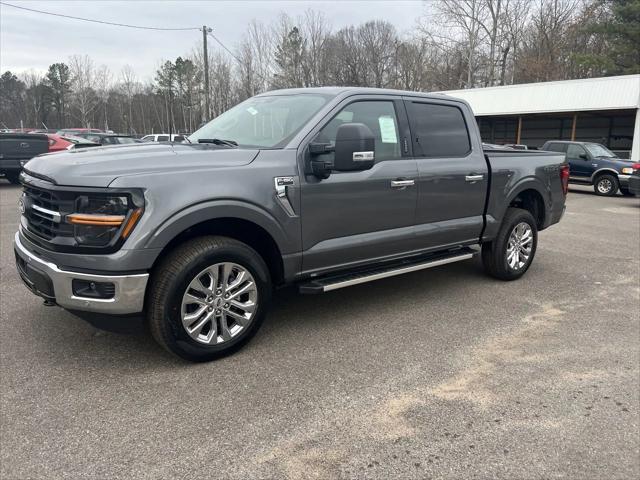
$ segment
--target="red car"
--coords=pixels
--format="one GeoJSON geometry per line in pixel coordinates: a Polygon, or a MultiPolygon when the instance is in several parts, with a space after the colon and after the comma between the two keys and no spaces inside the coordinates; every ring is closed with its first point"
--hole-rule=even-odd
{"type": "Polygon", "coordinates": [[[66,135],[64,136],[56,134],[46,134],[49,139],[49,152],[56,152],[64,150],[68,150],[74,148],[82,148],[96,146],[100,146],[99,144],[87,140],[83,138],[66,135]]]}

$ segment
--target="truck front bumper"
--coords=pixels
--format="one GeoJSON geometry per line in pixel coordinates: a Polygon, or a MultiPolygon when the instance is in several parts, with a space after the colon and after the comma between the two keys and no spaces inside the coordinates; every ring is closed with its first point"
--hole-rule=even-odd
{"type": "Polygon", "coordinates": [[[70,311],[87,312],[93,312],[110,315],[128,315],[143,312],[145,292],[149,274],[119,275],[98,275],[61,270],[57,266],[38,257],[29,251],[22,245],[17,232],[14,239],[14,248],[17,270],[26,286],[35,294],[70,311]],[[92,283],[104,286],[107,293],[101,296],[108,298],[96,298],[84,295],[84,290],[76,286],[80,284],[86,285],[92,283]],[[76,284],[74,288],[74,279],[76,284]]]}

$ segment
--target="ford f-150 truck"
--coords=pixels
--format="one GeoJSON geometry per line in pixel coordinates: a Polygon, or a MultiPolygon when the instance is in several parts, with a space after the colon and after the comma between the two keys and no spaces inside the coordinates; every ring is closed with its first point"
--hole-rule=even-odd
{"type": "Polygon", "coordinates": [[[559,221],[564,213],[569,173],[564,153],[483,148],[472,111],[466,102],[443,95],[361,88],[316,88],[273,91],[248,99],[203,126],[182,143],[111,146],[57,154],[55,163],[37,157],[27,164],[22,174],[21,223],[14,240],[17,268],[26,285],[49,304],[55,304],[82,317],[144,316],[155,339],[168,350],[191,361],[207,361],[237,350],[255,334],[266,315],[273,287],[295,284],[302,293],[321,293],[370,281],[468,259],[480,253],[487,273],[502,280],[515,280],[525,273],[534,259],[539,231],[559,221]]]}

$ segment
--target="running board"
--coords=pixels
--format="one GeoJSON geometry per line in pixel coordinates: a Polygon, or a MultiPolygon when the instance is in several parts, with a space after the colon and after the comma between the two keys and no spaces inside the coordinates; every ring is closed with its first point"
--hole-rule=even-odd
{"type": "Polygon", "coordinates": [[[469,248],[463,248],[451,253],[431,258],[427,260],[422,256],[419,260],[415,260],[410,261],[406,260],[382,267],[374,268],[356,273],[329,276],[312,280],[299,286],[300,293],[307,294],[323,293],[355,285],[403,274],[435,267],[447,264],[471,259],[479,251],[469,248]]]}

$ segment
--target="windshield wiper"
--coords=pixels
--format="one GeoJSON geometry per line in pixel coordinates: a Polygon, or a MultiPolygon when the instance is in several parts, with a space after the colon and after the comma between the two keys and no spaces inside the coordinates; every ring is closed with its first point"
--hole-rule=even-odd
{"type": "Polygon", "coordinates": [[[209,143],[217,145],[223,145],[231,147],[238,147],[238,143],[236,141],[223,139],[213,138],[200,138],[199,140],[198,138],[198,143],[209,143]]]}

